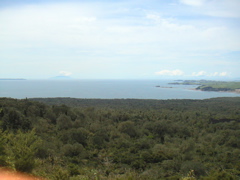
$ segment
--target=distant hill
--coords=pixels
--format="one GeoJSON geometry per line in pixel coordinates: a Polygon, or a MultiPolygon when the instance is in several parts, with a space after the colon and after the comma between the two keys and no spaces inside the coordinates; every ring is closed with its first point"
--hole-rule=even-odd
{"type": "Polygon", "coordinates": [[[58,80],[65,79],[73,79],[69,76],[55,76],[57,77],[53,77],[49,79],[60,79],[58,80]]]}
{"type": "Polygon", "coordinates": [[[181,85],[199,85],[196,89],[196,90],[209,91],[226,91],[239,93],[240,91],[240,82],[236,81],[223,81],[205,80],[186,80],[182,82],[178,82],[170,83],[168,84],[181,85]]]}

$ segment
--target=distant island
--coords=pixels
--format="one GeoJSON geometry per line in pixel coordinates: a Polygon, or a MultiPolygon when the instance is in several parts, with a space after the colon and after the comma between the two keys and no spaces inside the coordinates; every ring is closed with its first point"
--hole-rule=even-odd
{"type": "Polygon", "coordinates": [[[56,76],[49,79],[61,80],[72,79],[71,77],[67,76],[56,76]]]}
{"type": "Polygon", "coordinates": [[[158,85],[154,87],[163,88],[174,88],[172,87],[161,86],[158,85]]]}
{"type": "Polygon", "coordinates": [[[19,78],[0,78],[0,80],[25,80],[27,79],[19,78]]]}
{"type": "Polygon", "coordinates": [[[204,80],[184,80],[186,81],[170,83],[168,84],[177,85],[199,85],[196,89],[196,90],[207,91],[218,91],[229,92],[233,92],[240,93],[240,82],[234,81],[222,81],[204,80]]]}

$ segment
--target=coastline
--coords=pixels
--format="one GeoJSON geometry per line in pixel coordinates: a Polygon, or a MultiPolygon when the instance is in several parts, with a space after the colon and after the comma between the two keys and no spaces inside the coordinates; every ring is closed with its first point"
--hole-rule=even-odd
{"type": "Polygon", "coordinates": [[[231,93],[240,94],[240,82],[234,81],[220,81],[202,80],[186,80],[180,83],[179,82],[169,83],[167,84],[182,85],[195,85],[199,86],[195,88],[191,88],[191,90],[196,90],[208,92],[220,92],[231,93]]]}
{"type": "Polygon", "coordinates": [[[220,93],[216,91],[212,91],[211,93],[205,92],[196,92],[188,89],[192,88],[196,88],[200,85],[181,86],[175,85],[169,85],[167,81],[163,80],[163,81],[158,80],[154,81],[150,80],[136,81],[135,80],[131,81],[127,80],[128,81],[100,80],[75,80],[71,81],[67,80],[66,81],[38,80],[27,80],[25,81],[0,81],[1,90],[0,95],[2,97],[9,97],[23,99],[21,98],[52,97],[70,97],[74,98],[115,99],[156,99],[160,100],[171,99],[206,99],[218,97],[240,96],[240,93],[230,93],[226,92],[220,93]],[[154,86],[160,86],[159,88],[154,86]]]}
{"type": "Polygon", "coordinates": [[[190,90],[200,91],[207,92],[221,92],[225,93],[223,92],[227,93],[225,92],[229,93],[233,93],[240,94],[240,89],[237,89],[229,91],[208,91],[195,88],[190,88],[190,90]]]}

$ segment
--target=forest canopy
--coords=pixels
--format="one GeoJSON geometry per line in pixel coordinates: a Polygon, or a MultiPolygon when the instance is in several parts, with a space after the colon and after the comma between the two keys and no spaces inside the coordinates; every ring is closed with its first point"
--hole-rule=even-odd
{"type": "Polygon", "coordinates": [[[90,99],[56,98],[15,99],[7,98],[0,98],[0,168],[7,168],[41,177],[48,179],[68,179],[72,180],[83,179],[137,179],[142,180],[153,179],[207,179],[240,179],[240,97],[232,98],[217,98],[202,100],[149,100],[127,99],[90,99]]]}

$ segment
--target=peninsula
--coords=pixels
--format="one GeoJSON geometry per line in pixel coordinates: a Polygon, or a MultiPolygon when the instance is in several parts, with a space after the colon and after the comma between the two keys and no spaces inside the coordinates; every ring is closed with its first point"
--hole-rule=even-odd
{"type": "Polygon", "coordinates": [[[207,91],[216,91],[231,92],[240,93],[240,82],[238,81],[222,81],[204,80],[185,80],[181,82],[168,83],[174,85],[199,85],[196,89],[196,90],[207,91]]]}

